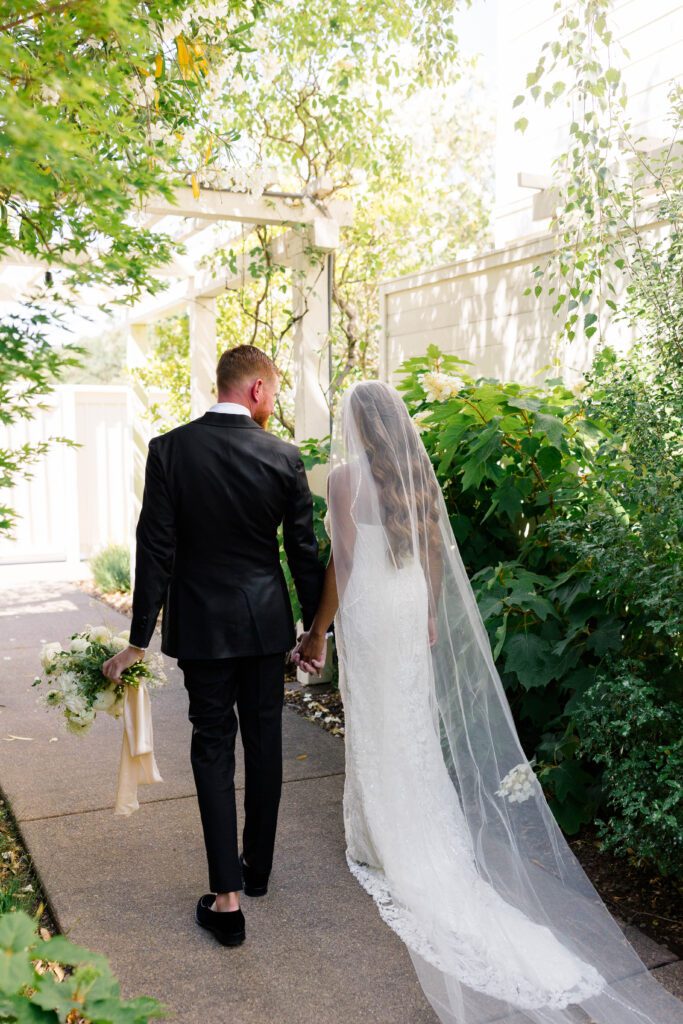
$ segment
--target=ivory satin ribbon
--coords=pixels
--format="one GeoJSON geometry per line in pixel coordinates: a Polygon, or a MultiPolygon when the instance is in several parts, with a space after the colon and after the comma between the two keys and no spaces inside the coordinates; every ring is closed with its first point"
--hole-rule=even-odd
{"type": "Polygon", "coordinates": [[[149,784],[163,781],[156,763],[153,750],[153,734],[150,699],[146,684],[143,680],[137,686],[126,685],[124,693],[123,704],[123,716],[124,728],[118,779],[118,786],[114,814],[128,815],[139,808],[137,790],[138,784],[149,784]]]}

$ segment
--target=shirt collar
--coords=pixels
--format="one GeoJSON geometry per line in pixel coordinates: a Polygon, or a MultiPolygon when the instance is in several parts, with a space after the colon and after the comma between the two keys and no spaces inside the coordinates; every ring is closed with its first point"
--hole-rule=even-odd
{"type": "Polygon", "coordinates": [[[250,410],[245,406],[240,403],[230,402],[220,402],[213,405],[208,411],[210,412],[234,414],[244,414],[252,418],[250,410]]]}

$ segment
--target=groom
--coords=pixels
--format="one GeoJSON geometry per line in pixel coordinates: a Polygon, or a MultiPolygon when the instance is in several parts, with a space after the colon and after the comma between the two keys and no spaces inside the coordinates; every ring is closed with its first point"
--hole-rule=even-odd
{"type": "Polygon", "coordinates": [[[241,345],[222,353],[217,368],[218,403],[201,417],[150,440],[142,506],[137,529],[136,567],[130,647],[103,664],[103,674],[115,680],[126,667],[143,657],[163,603],[161,650],[178,661],[189,696],[189,719],[192,724],[191,757],[206,850],[210,890],[198,902],[194,919],[225,945],[237,945],[245,939],[245,923],[239,904],[240,889],[250,896],[265,895],[272,863],[282,779],[282,717],[285,661],[296,640],[288,588],[280,565],[277,531],[282,522],[285,551],[301,605],[304,629],[308,629],[319,601],[324,573],[312,524],[312,499],[299,449],[265,430],[279,390],[279,372],[273,360],[252,345],[241,345]],[[238,856],[234,779],[237,718],[244,749],[245,779],[245,819],[242,854],[238,856]]]}

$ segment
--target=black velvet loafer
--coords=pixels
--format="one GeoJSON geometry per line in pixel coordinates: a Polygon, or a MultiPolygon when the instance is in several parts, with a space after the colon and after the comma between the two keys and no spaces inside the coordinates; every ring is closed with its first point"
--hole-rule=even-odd
{"type": "Polygon", "coordinates": [[[245,939],[245,920],[241,909],[234,911],[218,911],[209,909],[215,900],[215,894],[207,893],[200,898],[197,904],[195,915],[196,922],[201,926],[212,932],[218,941],[225,946],[235,946],[241,944],[245,939]]]}
{"type": "Polygon", "coordinates": [[[243,856],[241,853],[239,859],[242,872],[245,895],[252,897],[258,897],[266,895],[268,890],[268,875],[258,873],[244,863],[243,856]]]}

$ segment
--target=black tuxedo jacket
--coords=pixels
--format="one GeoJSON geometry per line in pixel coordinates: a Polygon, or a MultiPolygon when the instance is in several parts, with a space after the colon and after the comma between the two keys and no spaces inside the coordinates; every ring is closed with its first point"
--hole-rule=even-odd
{"type": "Polygon", "coordinates": [[[321,595],[324,572],[312,523],[312,499],[299,449],[268,432],[247,415],[211,412],[151,440],[149,445],[142,507],[136,531],[137,547],[130,644],[147,648],[163,603],[162,651],[169,656],[186,659],[212,659],[283,652],[294,647],[296,636],[288,590],[280,564],[277,531],[281,523],[286,554],[302,609],[303,628],[309,627],[321,595]]]}

